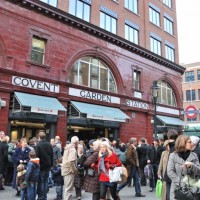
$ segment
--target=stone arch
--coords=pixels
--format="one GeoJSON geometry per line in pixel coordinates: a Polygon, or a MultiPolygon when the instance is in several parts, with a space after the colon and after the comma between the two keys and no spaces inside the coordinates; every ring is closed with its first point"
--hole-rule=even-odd
{"type": "Polygon", "coordinates": [[[88,56],[94,56],[94,57],[99,59],[105,63],[108,66],[112,73],[116,81],[118,91],[118,95],[119,93],[123,93],[123,81],[119,71],[117,68],[115,63],[106,55],[97,48],[96,50],[90,49],[82,51],[81,51],[77,53],[69,59],[66,65],[64,70],[66,73],[66,80],[69,75],[73,65],[76,61],[83,57],[88,56]]]}
{"type": "Polygon", "coordinates": [[[173,91],[175,95],[177,106],[178,108],[182,107],[182,98],[180,93],[176,85],[173,80],[166,76],[162,77],[157,81],[164,81],[169,84],[173,91]]]}
{"type": "Polygon", "coordinates": [[[1,34],[0,36],[0,68],[4,68],[6,65],[6,50],[1,34]]]}

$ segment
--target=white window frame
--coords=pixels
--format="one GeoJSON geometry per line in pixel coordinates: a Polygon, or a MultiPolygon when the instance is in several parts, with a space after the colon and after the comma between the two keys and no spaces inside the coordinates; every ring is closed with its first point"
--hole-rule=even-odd
{"type": "Polygon", "coordinates": [[[130,41],[133,42],[133,43],[138,45],[139,43],[139,30],[135,28],[130,26],[127,24],[125,24],[125,39],[130,41]]]}
{"type": "Polygon", "coordinates": [[[172,35],[174,34],[173,27],[173,20],[172,22],[169,18],[165,17],[164,18],[164,30],[168,33],[172,35]]]}
{"type": "Polygon", "coordinates": [[[172,8],[172,0],[163,0],[163,3],[170,8],[172,8]]]}
{"type": "Polygon", "coordinates": [[[175,61],[175,49],[165,44],[165,53],[166,59],[167,59],[173,62],[175,61]]]}
{"type": "Polygon", "coordinates": [[[162,51],[161,47],[162,49],[162,45],[161,41],[151,36],[150,37],[150,50],[155,53],[161,56],[162,51]]]}
{"type": "Polygon", "coordinates": [[[149,18],[150,22],[151,22],[157,26],[161,27],[160,26],[160,12],[159,12],[153,8],[154,7],[149,6],[149,18]]]}
{"type": "Polygon", "coordinates": [[[138,14],[138,0],[126,0],[124,1],[125,5],[124,4],[125,8],[126,8],[136,14],[138,14]]]}

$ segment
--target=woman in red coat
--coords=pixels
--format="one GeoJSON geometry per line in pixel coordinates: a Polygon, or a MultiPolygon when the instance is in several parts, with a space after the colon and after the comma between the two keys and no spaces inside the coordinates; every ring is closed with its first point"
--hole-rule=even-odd
{"type": "Polygon", "coordinates": [[[101,142],[99,154],[98,165],[96,166],[92,166],[98,168],[98,170],[100,174],[99,180],[100,182],[100,200],[105,200],[106,196],[107,188],[109,187],[111,194],[112,198],[115,200],[119,200],[119,198],[116,192],[117,184],[117,182],[114,182],[110,183],[109,176],[109,169],[114,169],[114,168],[122,165],[121,161],[119,159],[116,154],[112,151],[111,152],[111,148],[108,142],[107,141],[101,142]]]}

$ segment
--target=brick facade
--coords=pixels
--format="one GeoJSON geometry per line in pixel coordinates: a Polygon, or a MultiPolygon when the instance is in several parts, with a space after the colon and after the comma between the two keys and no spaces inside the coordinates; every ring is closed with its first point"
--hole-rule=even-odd
{"type": "MultiPolygon", "coordinates": [[[[84,30],[64,24],[58,20],[30,10],[4,0],[0,2],[0,96],[8,105],[4,108],[0,109],[0,129],[6,132],[9,130],[8,125],[8,116],[9,110],[10,94],[15,91],[52,97],[57,98],[65,107],[70,100],[72,100],[119,108],[130,117],[130,123],[121,124],[119,130],[119,135],[122,140],[126,141],[132,136],[140,137],[143,136],[152,141],[153,126],[150,122],[153,115],[153,107],[151,101],[151,87],[154,80],[163,80],[168,82],[174,90],[177,101],[177,107],[172,109],[182,110],[181,93],[181,73],[183,73],[183,68],[175,64],[165,64],[165,66],[158,62],[120,47],[110,42],[85,32],[84,30]],[[75,85],[68,83],[68,77],[73,64],[80,58],[85,56],[94,56],[107,64],[111,70],[117,83],[118,93],[115,94],[75,85]],[[58,94],[21,87],[12,84],[12,77],[13,75],[31,79],[49,82],[55,84],[59,84],[61,90],[58,94]],[[37,65],[30,61],[30,52],[32,35],[36,34],[43,38],[47,39],[48,49],[46,49],[48,55],[44,65],[37,65]],[[119,97],[122,102],[118,105],[92,100],[85,99],[78,97],[71,96],[67,93],[69,87],[77,88],[95,92],[119,97]],[[141,87],[142,99],[134,98],[134,91],[132,85],[132,71],[134,67],[140,68],[142,73],[141,87]],[[149,104],[149,109],[145,110],[138,108],[129,107],[124,103],[126,99],[129,99],[149,104]],[[134,113],[134,118],[131,114],[134,113]]],[[[66,114],[59,113],[56,128],[56,135],[60,135],[63,142],[66,140],[67,118],[66,114]]],[[[59,5],[64,5],[63,1],[59,1],[59,5]]],[[[95,24],[99,19],[93,18],[95,24]]],[[[66,4],[62,9],[67,9],[66,4]]],[[[156,58],[155,60],[161,59],[163,58],[156,58]]],[[[166,63],[165,59],[162,63],[166,63]]],[[[174,115],[166,114],[172,116],[174,115]]]]}

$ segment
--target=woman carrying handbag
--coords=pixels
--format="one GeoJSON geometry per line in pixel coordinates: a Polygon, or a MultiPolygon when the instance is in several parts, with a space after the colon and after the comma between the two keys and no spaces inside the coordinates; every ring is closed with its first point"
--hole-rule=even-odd
{"type": "MultiPolygon", "coordinates": [[[[191,174],[198,176],[200,175],[200,166],[199,161],[197,155],[193,152],[191,152],[192,147],[191,145],[191,141],[189,137],[184,135],[180,135],[177,139],[175,143],[175,151],[172,153],[170,155],[167,168],[167,173],[169,177],[172,181],[170,193],[170,200],[179,199],[181,199],[180,198],[176,196],[175,198],[175,193],[177,194],[176,190],[180,184],[179,190],[181,190],[181,189],[185,184],[182,179],[183,179],[184,175],[191,174]]],[[[186,200],[186,197],[183,199],[186,200]]]]}

